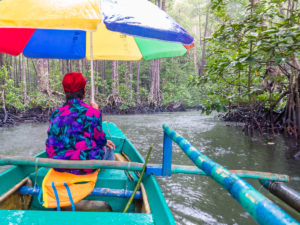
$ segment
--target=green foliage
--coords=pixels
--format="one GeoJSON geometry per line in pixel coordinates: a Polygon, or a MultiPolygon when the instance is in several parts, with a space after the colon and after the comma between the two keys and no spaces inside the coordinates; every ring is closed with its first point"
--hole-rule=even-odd
{"type": "Polygon", "coordinates": [[[141,101],[142,102],[146,102],[148,100],[149,92],[146,88],[142,87],[140,87],[139,92],[139,97],[141,101]]]}
{"type": "Polygon", "coordinates": [[[63,98],[59,99],[52,97],[50,97],[46,94],[41,93],[37,91],[35,91],[29,94],[29,100],[26,106],[30,108],[36,108],[49,109],[53,109],[63,104],[64,101],[63,98]]]}
{"type": "Polygon", "coordinates": [[[101,99],[103,99],[107,97],[107,95],[103,93],[101,93],[101,90],[109,90],[110,86],[107,80],[103,80],[100,76],[97,76],[95,79],[95,88],[97,88],[98,95],[100,95],[101,99]],[[100,93],[102,94],[99,94],[100,93]]]}
{"type": "MultiPolygon", "coordinates": [[[[297,24],[299,20],[299,14],[290,12],[290,17],[286,19],[282,5],[284,1],[276,1],[265,0],[259,1],[254,5],[247,1],[242,1],[236,2],[221,0],[212,0],[212,10],[220,22],[211,38],[207,38],[207,52],[208,52],[205,76],[191,76],[191,83],[201,88],[201,91],[205,97],[203,101],[206,112],[223,109],[227,106],[247,102],[251,104],[259,102],[263,104],[267,108],[274,104],[283,92],[288,90],[288,74],[285,74],[282,70],[291,64],[292,58],[295,54],[299,54],[300,45],[300,30],[297,24]],[[228,10],[232,4],[239,4],[240,13],[228,10]],[[270,72],[271,69],[275,71],[270,72]]],[[[282,106],[285,99],[284,97],[278,104],[282,106]]]]}
{"type": "Polygon", "coordinates": [[[162,101],[162,105],[168,105],[172,101],[177,102],[182,101],[183,105],[190,106],[199,104],[199,91],[194,87],[188,86],[189,84],[188,80],[189,76],[193,73],[193,68],[192,61],[186,57],[185,59],[181,58],[171,59],[165,59],[162,64],[161,73],[161,79],[162,101]]]}
{"type": "Polygon", "coordinates": [[[2,66],[0,69],[0,87],[1,93],[4,89],[5,102],[8,108],[12,106],[17,109],[22,110],[23,110],[25,106],[24,105],[22,101],[23,101],[21,87],[19,88],[16,87],[14,83],[14,80],[8,77],[8,70],[6,66],[2,66]]]}
{"type": "Polygon", "coordinates": [[[55,90],[60,92],[64,91],[62,89],[62,83],[63,75],[59,69],[60,68],[55,68],[55,70],[54,70],[52,75],[51,73],[51,79],[50,77],[51,83],[51,87],[55,90]]]}
{"type": "Polygon", "coordinates": [[[122,105],[120,107],[121,110],[125,109],[129,109],[127,108],[135,106],[135,99],[133,91],[129,88],[123,83],[121,83],[119,87],[119,95],[117,95],[121,98],[122,102],[122,105]]]}
{"type": "Polygon", "coordinates": [[[18,110],[24,110],[27,108],[44,108],[42,109],[54,108],[61,104],[63,101],[61,98],[60,100],[52,97],[51,98],[47,95],[42,93],[40,93],[36,90],[32,92],[28,93],[27,99],[28,98],[27,102],[23,102],[24,95],[23,94],[23,84],[18,87],[16,87],[16,85],[13,79],[8,77],[8,71],[6,66],[3,66],[0,70],[0,88],[1,92],[4,88],[6,108],[7,107],[8,108],[12,107],[18,110]]]}

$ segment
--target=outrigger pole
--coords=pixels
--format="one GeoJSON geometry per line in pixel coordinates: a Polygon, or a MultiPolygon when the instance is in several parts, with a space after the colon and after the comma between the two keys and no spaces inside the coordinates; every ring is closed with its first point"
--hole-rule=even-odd
{"type": "MultiPolygon", "coordinates": [[[[61,168],[78,169],[115,169],[133,171],[137,171],[141,172],[143,168],[144,163],[130,162],[126,162],[106,160],[89,160],[85,161],[81,160],[60,160],[45,158],[39,158],[19,156],[6,156],[0,155],[0,166],[5,165],[19,165],[37,167],[61,168]]],[[[290,177],[287,175],[272,173],[261,172],[257,171],[239,170],[230,170],[231,173],[241,178],[260,179],[273,181],[288,182],[290,177]]],[[[207,176],[207,174],[202,170],[194,166],[171,165],[170,174],[187,174],[202,175],[207,176]]],[[[147,164],[146,171],[148,175],[152,174],[156,176],[164,176],[162,170],[165,165],[157,164],[147,164]]]]}
{"type": "Polygon", "coordinates": [[[290,206],[296,210],[300,213],[300,193],[297,192],[297,191],[281,182],[277,182],[266,180],[259,180],[259,181],[263,186],[265,188],[271,193],[279,198],[290,206]]]}
{"type": "MultiPolygon", "coordinates": [[[[245,181],[241,179],[219,164],[215,162],[208,157],[203,154],[193,146],[184,138],[176,133],[176,132],[166,125],[163,125],[164,133],[164,144],[168,143],[172,140],[179,145],[184,152],[193,162],[197,167],[201,169],[209,176],[213,179],[229,192],[241,205],[246,211],[250,213],[255,220],[260,224],[269,225],[291,225],[291,224],[295,225],[300,224],[289,215],[268,199],[260,193],[249,184],[245,181]]],[[[169,144],[167,148],[172,150],[172,146],[169,144]]]]}

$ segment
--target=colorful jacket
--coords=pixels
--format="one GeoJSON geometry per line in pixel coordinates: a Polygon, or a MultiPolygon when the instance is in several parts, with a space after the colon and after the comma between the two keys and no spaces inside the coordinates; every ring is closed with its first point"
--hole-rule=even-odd
{"type": "MultiPolygon", "coordinates": [[[[73,99],[68,101],[62,106],[57,109],[52,113],[49,124],[48,133],[48,137],[46,141],[46,151],[49,158],[57,159],[76,160],[85,160],[102,159],[105,152],[105,146],[107,141],[105,137],[105,134],[102,129],[102,117],[100,111],[95,109],[78,99],[73,99]]],[[[56,169],[59,171],[70,172],[76,174],[92,173],[93,170],[63,169],[56,169]]]]}

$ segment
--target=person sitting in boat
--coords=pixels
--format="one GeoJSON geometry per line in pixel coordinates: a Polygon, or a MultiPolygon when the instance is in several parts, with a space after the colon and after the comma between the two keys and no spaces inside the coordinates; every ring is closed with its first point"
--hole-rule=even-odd
{"type": "MultiPolygon", "coordinates": [[[[83,102],[86,92],[86,85],[87,79],[83,77],[81,73],[75,72],[67,73],[64,77],[62,83],[66,97],[66,103],[57,109],[51,114],[49,127],[48,130],[48,137],[46,141],[46,151],[49,158],[69,160],[114,160],[113,150],[116,148],[113,142],[105,138],[105,134],[102,129],[102,116],[96,103],[92,103],[88,105],[83,102]]],[[[95,170],[87,169],[55,169],[58,171],[63,172],[67,172],[75,174],[87,174],[92,172],[95,170]]]]}

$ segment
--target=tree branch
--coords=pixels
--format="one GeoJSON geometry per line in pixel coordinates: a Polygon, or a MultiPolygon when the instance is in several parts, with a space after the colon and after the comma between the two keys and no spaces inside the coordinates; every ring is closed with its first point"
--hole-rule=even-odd
{"type": "Polygon", "coordinates": [[[281,96],[277,99],[275,103],[273,103],[270,107],[270,108],[272,111],[275,107],[280,101],[281,99],[282,101],[282,98],[286,96],[286,95],[290,93],[289,91],[285,91],[285,92],[281,94],[281,96]]]}

